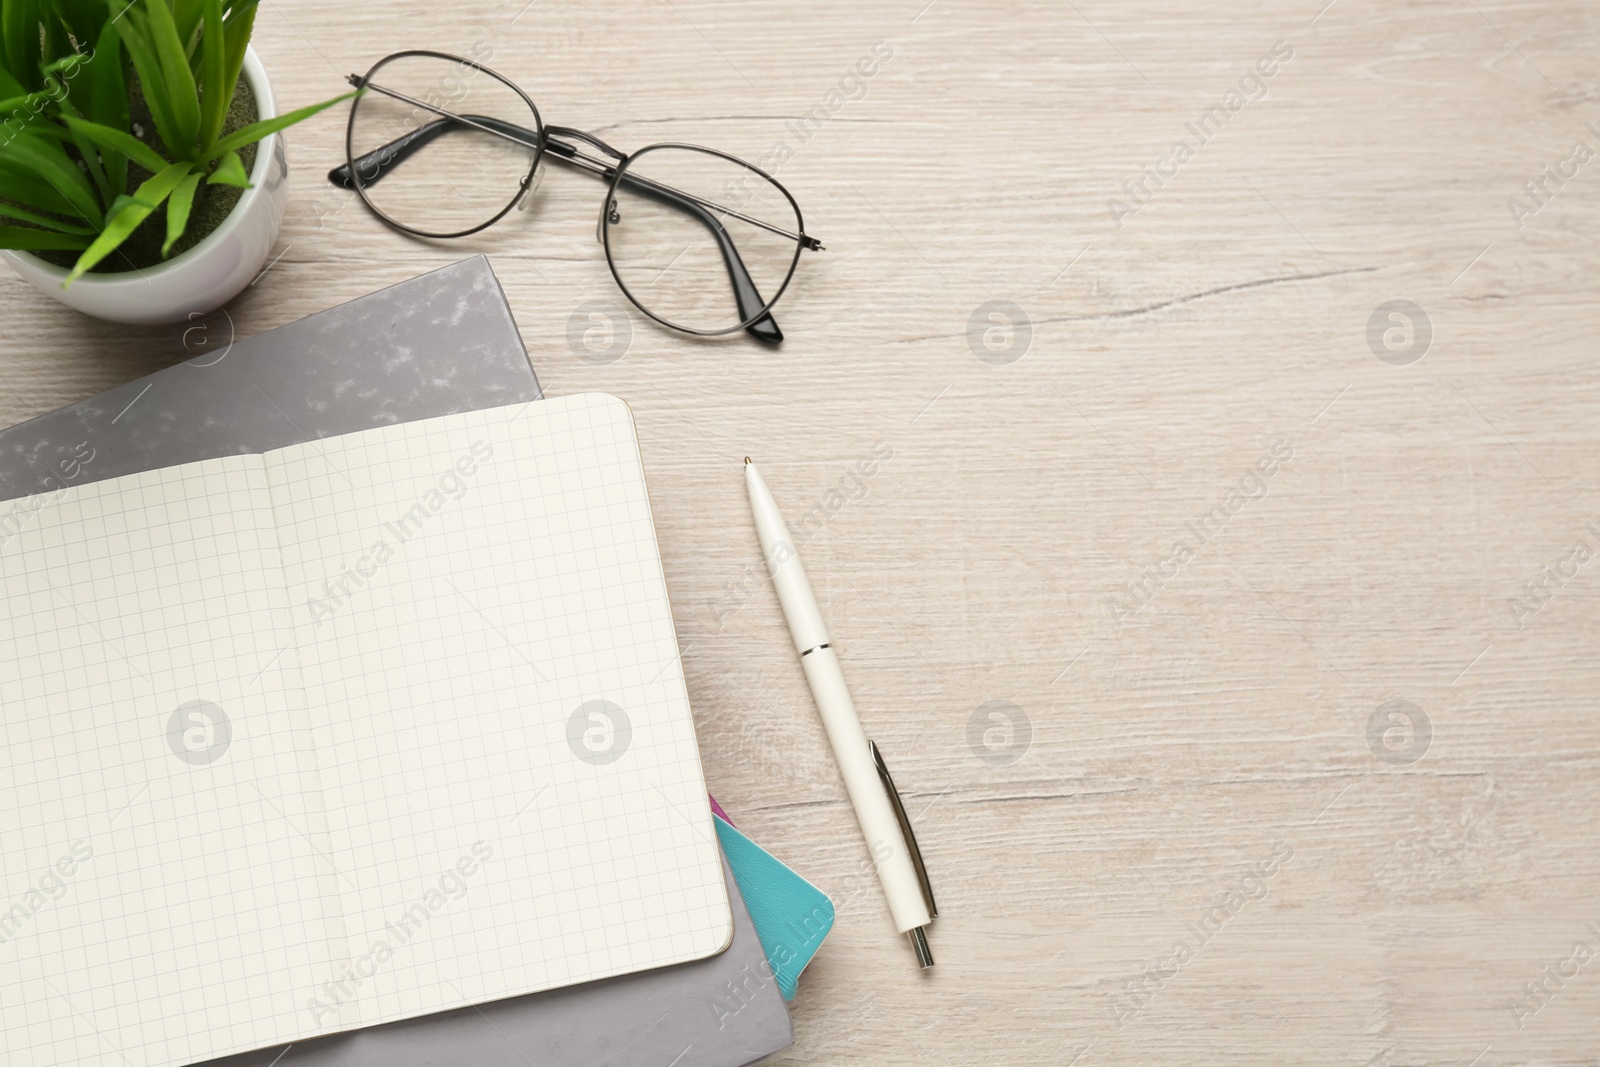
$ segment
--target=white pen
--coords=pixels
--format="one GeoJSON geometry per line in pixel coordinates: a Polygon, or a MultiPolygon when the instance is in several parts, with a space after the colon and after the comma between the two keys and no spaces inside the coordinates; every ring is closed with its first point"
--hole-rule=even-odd
{"type": "Polygon", "coordinates": [[[898,930],[909,936],[921,968],[934,965],[925,930],[938,913],[914,835],[880,753],[865,735],[788,528],[769,489],[749,457],[744,458],[748,494],[759,540],[793,639],[898,930]]]}

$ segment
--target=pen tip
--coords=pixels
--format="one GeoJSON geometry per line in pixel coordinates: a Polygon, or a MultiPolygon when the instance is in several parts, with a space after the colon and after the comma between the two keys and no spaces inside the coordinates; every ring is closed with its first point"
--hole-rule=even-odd
{"type": "Polygon", "coordinates": [[[752,461],[747,455],[744,459],[744,465],[750,465],[752,461]]]}
{"type": "Polygon", "coordinates": [[[934,966],[934,959],[927,941],[925,931],[927,927],[916,927],[908,932],[920,969],[927,969],[934,966]]]}

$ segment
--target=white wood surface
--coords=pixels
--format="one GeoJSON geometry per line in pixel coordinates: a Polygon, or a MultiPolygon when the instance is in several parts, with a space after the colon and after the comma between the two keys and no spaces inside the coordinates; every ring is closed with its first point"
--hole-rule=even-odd
{"type": "MultiPolygon", "coordinates": [[[[683,339],[634,317],[624,358],[596,366],[568,346],[569,319],[588,300],[623,307],[593,237],[598,188],[580,174],[552,172],[534,211],[471,241],[425,246],[391,235],[320,176],[342,157],[342,110],[290,131],[291,207],[273,268],[228,310],[250,335],[480,250],[490,252],[547,392],[614,391],[637,411],[710,785],[745,830],[839,901],[838,924],[802,984],[788,1064],[1597,1063],[1600,962],[1570,963],[1577,942],[1600,955],[1597,560],[1576,569],[1520,627],[1507,602],[1583,543],[1600,555],[1600,388],[1595,380],[1600,159],[1583,164],[1519,229],[1506,202],[1584,145],[1600,153],[1599,8],[1579,3],[1186,5],[909,3],[332,3],[268,0],[256,39],[286,108],[340,92],[341,76],[396,48],[493,49],[492,64],[531,91],[548,121],[593,129],[622,147],[689,139],[762,160],[879,40],[894,54],[779,171],[828,251],[807,258],[780,311],[782,350],[683,339]],[[770,589],[760,580],[738,461],[756,456],[786,509],[824,508],[803,553],[866,722],[907,792],[939,894],[935,972],[919,975],[890,922],[770,589]],[[1119,227],[1107,207],[1280,41],[1293,57],[1119,227]],[[1393,699],[1412,701],[1431,721],[1431,744],[1413,764],[1383,762],[1368,745],[1368,720],[1393,699]],[[1388,300],[1413,301],[1432,328],[1422,359],[1394,366],[1368,345],[1368,318],[1388,300]],[[1013,302],[1032,324],[1027,351],[1009,364],[977,358],[968,319],[992,300],[1013,302]],[[994,700],[1016,705],[1032,728],[1021,758],[1000,765],[969,747],[969,720],[994,700]],[[1292,453],[1206,544],[1188,532],[1276,443],[1292,453]],[[1107,605],[1180,540],[1195,551],[1121,624],[1107,605]],[[1189,925],[1274,855],[1278,869],[1203,945],[1189,925]],[[893,451],[869,479],[847,480],[875,446],[893,451]],[[1126,988],[1150,970],[1137,1012],[1126,988]]],[[[178,330],[120,328],[80,318],[9,277],[0,280],[0,420],[8,424],[185,358],[178,330]]]]}

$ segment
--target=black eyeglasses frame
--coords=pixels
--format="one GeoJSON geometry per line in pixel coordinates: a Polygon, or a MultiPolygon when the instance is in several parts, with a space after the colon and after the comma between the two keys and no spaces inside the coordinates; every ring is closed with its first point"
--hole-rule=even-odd
{"type": "Polygon", "coordinates": [[[353,191],[380,220],[397,231],[426,239],[455,239],[479,233],[503,219],[533,189],[546,152],[559,161],[598,176],[609,182],[597,224],[597,237],[605,249],[608,268],[622,293],[646,316],[671,329],[709,338],[744,331],[771,345],[784,339],[770,312],[791,283],[802,251],[822,251],[821,241],[805,233],[800,208],[791,193],[770,174],[746,160],[718,150],[684,142],[662,142],[626,154],[593,135],[570,127],[545,125],[533,100],[519,86],[491,69],[465,57],[432,50],[416,49],[392,53],[378,60],[365,75],[349,75],[347,80],[362,92],[377,92],[441,117],[357,157],[354,142],[359,98],[353,103],[346,133],[346,163],[328,172],[330,183],[353,191]],[[629,290],[619,273],[610,244],[607,218],[615,212],[617,190],[623,188],[694,215],[713,235],[723,256],[742,321],[734,326],[712,330],[687,327],[659,316],[629,290]],[[447,233],[423,230],[391,217],[369,198],[365,188],[446,131],[465,125],[532,151],[530,164],[510,201],[480,225],[447,233]],[[796,231],[790,231],[697,196],[629,172],[629,168],[651,152],[663,149],[695,151],[727,160],[773,185],[785,198],[795,213],[796,231]],[[527,105],[535,126],[532,130],[488,116],[457,114],[373,82],[373,78],[387,63],[410,57],[434,58],[470,67],[489,76],[514,92],[527,105]],[[736,219],[795,241],[795,251],[781,285],[770,298],[762,299],[719,217],[736,219]],[[579,145],[587,145],[610,159],[586,154],[579,145]]]}

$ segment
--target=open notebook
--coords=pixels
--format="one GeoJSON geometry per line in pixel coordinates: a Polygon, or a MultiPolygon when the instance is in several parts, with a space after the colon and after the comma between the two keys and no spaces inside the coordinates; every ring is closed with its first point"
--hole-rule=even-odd
{"type": "Polygon", "coordinates": [[[265,453],[208,460],[65,489],[0,530],[0,1054],[5,1064],[177,1064],[703,957],[729,943],[731,919],[631,417],[621,400],[591,393],[374,429],[265,453]]]}

